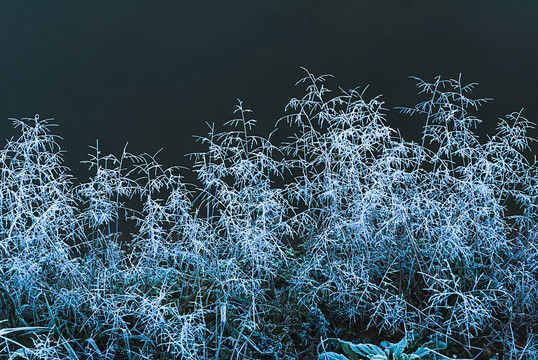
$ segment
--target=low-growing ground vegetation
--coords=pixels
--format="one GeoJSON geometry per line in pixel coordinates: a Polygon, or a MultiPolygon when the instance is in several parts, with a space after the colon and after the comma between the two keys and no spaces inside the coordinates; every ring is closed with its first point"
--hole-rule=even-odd
{"type": "Polygon", "coordinates": [[[255,122],[240,101],[228,129],[218,133],[211,125],[209,135],[199,138],[208,150],[191,155],[197,183],[184,183],[183,168],[161,166],[155,156],[128,153],[103,155],[97,143],[87,164],[93,176],[87,181],[76,181],[63,164],[57,136],[51,134],[52,122],[38,117],[12,121],[22,134],[0,150],[0,359],[312,359],[369,358],[379,349],[392,349],[385,357],[403,356],[476,358],[531,359],[538,358],[538,163],[529,161],[532,124],[518,111],[498,120],[497,133],[481,142],[475,132],[479,107],[488,99],[471,99],[470,92],[476,84],[464,84],[461,79],[424,81],[416,78],[422,100],[416,106],[398,109],[406,121],[423,121],[424,131],[420,143],[407,141],[385,123],[386,110],[381,97],[369,97],[365,91],[354,89],[335,95],[325,86],[326,76],[308,75],[298,83],[307,87],[305,96],[290,100],[286,116],[277,122],[279,134],[294,134],[279,145],[252,133],[255,122]],[[507,214],[507,202],[518,204],[515,214],[507,214]],[[433,337],[444,346],[430,346],[433,337]],[[411,333],[414,348],[406,342],[411,333]]]}

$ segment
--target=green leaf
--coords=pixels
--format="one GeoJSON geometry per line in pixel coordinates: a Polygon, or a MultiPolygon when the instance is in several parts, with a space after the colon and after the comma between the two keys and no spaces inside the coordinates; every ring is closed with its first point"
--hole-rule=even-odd
{"type": "Polygon", "coordinates": [[[388,358],[386,354],[381,355],[377,354],[375,355],[374,355],[369,359],[372,360],[388,360],[388,358]]]}
{"type": "Polygon", "coordinates": [[[392,343],[385,341],[380,344],[382,347],[388,350],[393,354],[394,354],[393,358],[399,359],[404,351],[407,347],[408,345],[408,341],[406,335],[402,340],[397,343],[392,343]]]}
{"type": "MultiPolygon", "coordinates": [[[[383,349],[378,346],[371,344],[354,344],[350,342],[339,340],[340,345],[345,353],[353,360],[360,360],[359,356],[365,357],[369,359],[372,359],[374,355],[382,356],[382,359],[388,359],[383,349]]],[[[376,359],[381,360],[381,358],[376,359]]]]}
{"type": "Polygon", "coordinates": [[[334,352],[325,352],[318,355],[317,360],[349,360],[349,359],[342,355],[334,352]]]}
{"type": "Polygon", "coordinates": [[[424,344],[415,351],[414,354],[421,358],[427,356],[429,356],[431,353],[430,349],[435,350],[443,350],[447,348],[447,344],[441,341],[436,340],[432,340],[424,344]]]}

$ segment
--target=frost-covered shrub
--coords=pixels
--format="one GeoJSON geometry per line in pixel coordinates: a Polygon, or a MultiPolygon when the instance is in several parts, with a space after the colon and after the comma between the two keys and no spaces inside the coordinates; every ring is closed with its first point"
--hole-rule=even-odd
{"type": "Polygon", "coordinates": [[[476,84],[463,85],[461,80],[443,80],[437,77],[432,84],[417,79],[420,90],[429,98],[412,108],[403,108],[402,113],[426,117],[422,145],[405,141],[383,122],[385,111],[379,98],[366,99],[364,93],[354,90],[332,97],[324,84],[326,78],[309,75],[302,81],[308,81],[307,94],[301,99],[292,99],[288,106],[293,112],[285,118],[296,132],[283,149],[287,154],[287,163],[295,177],[287,185],[288,197],[306,210],[296,215],[306,255],[294,277],[293,289],[302,305],[307,306],[323,302],[352,322],[362,318],[369,325],[392,330],[412,328],[425,332],[438,332],[453,336],[468,343],[473,336],[501,328],[501,323],[519,326],[536,317],[536,274],[535,262],[536,254],[536,236],[520,234],[517,240],[526,242],[525,248],[508,240],[509,227],[504,205],[509,197],[519,200],[525,214],[516,218],[520,228],[534,228],[535,177],[522,152],[528,147],[527,130],[533,126],[518,111],[499,121],[498,133],[482,145],[472,130],[480,120],[470,113],[488,99],[472,100],[467,94],[476,84]],[[526,266],[512,264],[516,253],[526,266]],[[521,311],[513,312],[515,301],[521,311]]]}
{"type": "MultiPolygon", "coordinates": [[[[2,286],[20,310],[23,304],[42,296],[42,291],[50,286],[59,286],[69,288],[77,285],[79,273],[77,261],[70,256],[70,245],[80,237],[76,212],[76,199],[70,191],[71,179],[62,163],[62,158],[56,143],[55,136],[50,134],[50,124],[36,116],[32,119],[25,119],[29,122],[13,119],[14,126],[19,127],[23,135],[17,140],[10,140],[0,154],[1,173],[0,190],[0,250],[2,254],[2,286]]],[[[16,322],[21,324],[20,314],[16,314],[16,322]]]]}

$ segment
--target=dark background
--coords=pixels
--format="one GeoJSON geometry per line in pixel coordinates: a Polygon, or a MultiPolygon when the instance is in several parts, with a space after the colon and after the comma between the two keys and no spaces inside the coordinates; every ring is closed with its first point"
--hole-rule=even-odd
{"type": "MultiPolygon", "coordinates": [[[[484,121],[479,132],[492,134],[498,117],[525,107],[524,115],[531,121],[538,121],[538,2],[534,0],[322,0],[134,0],[130,1],[34,0],[1,0],[0,9],[0,140],[17,135],[8,118],[32,117],[37,113],[43,118],[55,117],[59,126],[55,131],[65,139],[61,143],[67,164],[80,179],[87,178],[86,166],[78,162],[88,159],[89,148],[98,138],[102,152],[119,154],[127,141],[133,153],[162,151],[158,158],[165,165],[191,165],[184,154],[203,149],[195,144],[191,136],[207,134],[206,122],[215,122],[217,130],[222,130],[222,124],[233,117],[236,98],[240,98],[258,121],[258,134],[269,134],[277,119],[284,115],[284,107],[290,98],[304,96],[304,89],[293,84],[305,75],[301,65],[317,75],[329,73],[335,76],[328,87],[346,89],[370,84],[368,96],[382,94],[388,108],[414,105],[419,99],[411,74],[431,81],[434,76],[457,77],[460,72],[464,82],[480,82],[473,97],[493,97],[494,101],[486,105],[478,115],[484,121]]],[[[400,129],[405,138],[419,140],[422,123],[393,111],[388,115],[389,125],[400,129]]]]}

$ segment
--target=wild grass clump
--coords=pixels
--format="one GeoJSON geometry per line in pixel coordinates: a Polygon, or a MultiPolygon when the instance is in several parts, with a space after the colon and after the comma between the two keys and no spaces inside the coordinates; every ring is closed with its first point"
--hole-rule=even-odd
{"type": "Polygon", "coordinates": [[[292,287],[304,307],[324,303],[343,319],[391,331],[413,330],[422,333],[440,333],[469,347],[474,337],[514,344],[515,329],[530,331],[529,326],[536,321],[536,231],[534,196],[536,163],[529,165],[523,153],[528,146],[527,130],[533,125],[518,112],[509,115],[498,123],[498,133],[482,144],[473,130],[480,121],[472,112],[488,99],[470,99],[468,94],[476,84],[463,85],[461,80],[443,80],[438,77],[431,83],[416,79],[425,100],[414,107],[400,109],[403,114],[425,117],[422,145],[406,142],[384,123],[384,109],[379,98],[365,99],[364,94],[355,90],[331,98],[323,84],[325,77],[315,77],[309,74],[306,97],[290,101],[289,107],[295,112],[285,118],[298,132],[285,147],[295,178],[286,186],[290,196],[303,205],[300,233],[307,234],[303,244],[306,254],[295,275],[292,287]],[[523,215],[507,217],[505,203],[514,198],[523,210],[523,215]],[[507,237],[514,223],[519,232],[512,240],[507,237]]]}
{"type": "Polygon", "coordinates": [[[267,138],[253,134],[254,121],[239,101],[236,112],[237,118],[225,124],[230,129],[218,132],[212,124],[207,136],[199,138],[208,150],[191,155],[198,184],[185,183],[179,167],[164,168],[153,154],[134,155],[125,150],[119,155],[102,155],[97,142],[87,163],[92,176],[86,181],[75,181],[63,163],[61,152],[49,121],[37,117],[13,121],[22,134],[0,151],[1,174],[0,189],[0,357],[8,359],[152,359],[290,359],[340,355],[325,351],[325,340],[339,337],[339,343],[357,343],[358,337],[393,341],[413,333],[418,348],[434,337],[447,345],[442,354],[468,357],[497,352],[506,359],[531,358],[537,354],[538,274],[538,165],[527,160],[532,124],[518,111],[499,120],[496,134],[481,142],[475,132],[478,108],[489,99],[472,99],[469,94],[475,85],[437,77],[431,83],[415,78],[424,100],[415,106],[400,109],[401,116],[425,121],[421,143],[406,141],[384,121],[387,111],[380,97],[367,98],[365,90],[353,89],[334,96],[324,84],[328,77],[306,74],[306,96],[291,100],[279,130],[290,136],[286,142],[275,145],[267,138]],[[510,201],[518,208],[506,212],[510,201]]]}

